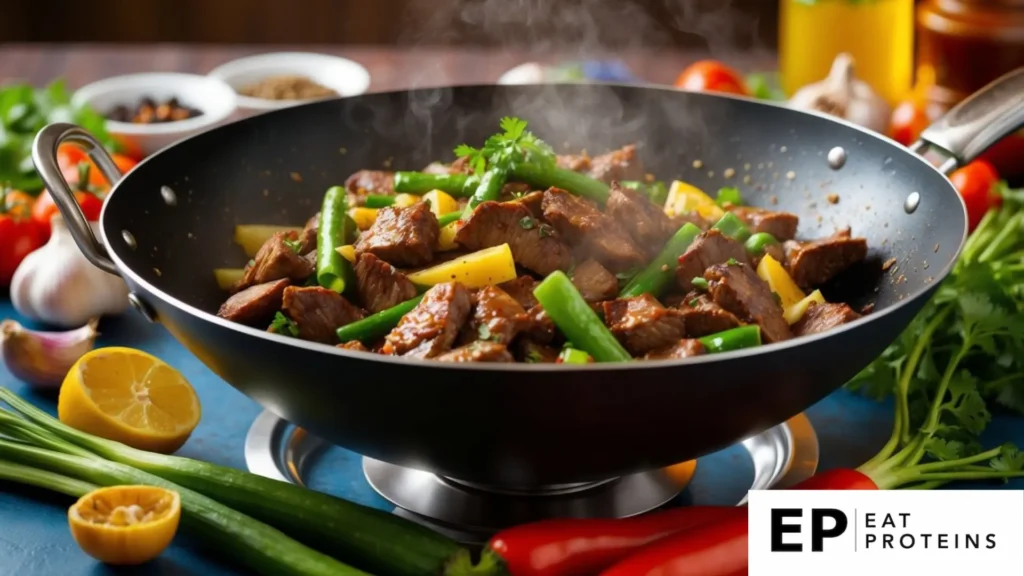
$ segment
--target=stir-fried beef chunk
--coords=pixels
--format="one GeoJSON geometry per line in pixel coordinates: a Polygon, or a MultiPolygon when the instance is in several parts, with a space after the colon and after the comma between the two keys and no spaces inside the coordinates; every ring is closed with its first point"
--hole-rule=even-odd
{"type": "Polygon", "coordinates": [[[556,327],[553,320],[551,319],[541,305],[537,304],[527,310],[529,321],[526,331],[530,337],[540,343],[545,344],[550,343],[555,339],[556,333],[556,327]]]}
{"type": "Polygon", "coordinates": [[[298,327],[298,337],[307,340],[330,344],[338,341],[336,332],[337,328],[364,318],[365,314],[341,295],[331,290],[317,286],[307,287],[288,286],[284,291],[282,308],[284,312],[298,327]]]}
{"type": "Polygon", "coordinates": [[[480,290],[474,297],[475,304],[472,318],[468,326],[469,330],[467,335],[469,340],[485,340],[505,345],[509,344],[521,331],[530,327],[531,320],[526,311],[514,298],[496,286],[489,286],[480,290]]]}
{"type": "Polygon", "coordinates": [[[673,232],[688,223],[694,224],[696,226],[700,229],[705,231],[710,229],[713,223],[706,220],[697,213],[695,211],[690,213],[678,214],[670,217],[673,229],[673,232]]]}
{"type": "Polygon", "coordinates": [[[589,156],[585,154],[571,154],[557,155],[556,160],[556,166],[561,168],[578,172],[586,172],[590,170],[591,164],[591,160],[589,156]]]}
{"type": "Polygon", "coordinates": [[[767,284],[759,278],[750,266],[743,264],[716,264],[707,270],[704,276],[709,283],[709,291],[715,303],[734,314],[743,321],[757,324],[761,327],[762,339],[767,343],[779,342],[792,337],[790,329],[783,316],[782,307],[775,299],[767,284]]]}
{"type": "Polygon", "coordinates": [[[537,342],[530,338],[520,338],[516,344],[516,360],[527,363],[554,363],[558,360],[559,351],[549,346],[537,342]]]}
{"type": "Polygon", "coordinates": [[[793,331],[796,336],[803,336],[827,331],[860,318],[860,314],[856,312],[845,303],[827,303],[813,305],[809,307],[800,320],[792,326],[793,331]]]}
{"type": "Polygon", "coordinates": [[[684,331],[684,323],[682,315],[678,310],[666,308],[650,295],[646,294],[637,297],[613,300],[603,304],[605,322],[632,355],[642,355],[650,351],[668,346],[680,339],[684,331]]]}
{"type": "Polygon", "coordinates": [[[444,362],[501,362],[505,363],[514,362],[515,360],[504,344],[487,341],[476,341],[438,356],[437,355],[436,360],[444,362]]]}
{"type": "Polygon", "coordinates": [[[357,340],[353,340],[348,342],[336,345],[337,348],[341,348],[345,349],[366,352],[370,351],[361,342],[357,340]]]}
{"type": "Polygon", "coordinates": [[[538,302],[533,294],[534,289],[537,287],[538,283],[535,279],[528,275],[524,275],[510,281],[497,285],[510,296],[516,300],[526,310],[538,305],[538,302]]]}
{"type": "Polygon", "coordinates": [[[686,291],[693,289],[692,279],[696,277],[703,277],[705,271],[713,265],[726,263],[731,259],[737,262],[746,264],[750,263],[747,252],[743,244],[722,234],[717,230],[712,229],[699,235],[679,259],[676,274],[678,284],[686,291]]]}
{"type": "Polygon", "coordinates": [[[496,202],[483,202],[475,208],[470,218],[464,223],[456,234],[456,242],[470,250],[478,250],[508,243],[516,263],[540,275],[546,275],[557,270],[567,269],[571,263],[572,256],[570,251],[553,232],[551,228],[535,219],[528,208],[519,202],[500,203],[496,202]]]}
{"type": "Polygon", "coordinates": [[[301,282],[314,273],[314,266],[310,261],[302,257],[298,251],[301,249],[299,235],[293,231],[276,233],[264,243],[254,258],[252,265],[247,268],[238,289],[286,278],[296,282],[301,282]]]}
{"type": "Polygon", "coordinates": [[[579,291],[583,298],[589,302],[598,302],[614,298],[618,292],[618,279],[594,259],[588,259],[574,267],[571,278],[572,282],[579,291]]]}
{"type": "Polygon", "coordinates": [[[453,282],[436,285],[427,291],[420,303],[402,318],[398,325],[388,334],[382,351],[387,354],[425,358],[433,358],[449,350],[454,342],[461,327],[467,320],[471,305],[469,291],[461,283],[453,282]]]}
{"type": "Polygon", "coordinates": [[[672,359],[681,359],[705,354],[706,350],[700,341],[693,339],[683,339],[670,346],[649,352],[643,358],[649,360],[672,359]]]}
{"type": "Polygon", "coordinates": [[[636,244],[646,251],[649,256],[653,256],[659,252],[669,237],[679,228],[665,213],[663,209],[655,205],[639,192],[613,185],[606,206],[606,213],[624,227],[631,235],[636,244]]]}
{"type": "Polygon", "coordinates": [[[394,195],[394,173],[389,171],[361,170],[352,174],[345,182],[345,186],[349,193],[361,197],[371,194],[384,195],[394,195]]]}
{"type": "Polygon", "coordinates": [[[391,206],[380,209],[374,222],[370,229],[361,234],[355,246],[357,254],[368,252],[394,265],[401,266],[421,266],[431,263],[439,233],[439,225],[436,217],[425,203],[421,202],[405,208],[391,206]]]}
{"type": "Polygon", "coordinates": [[[593,157],[590,161],[590,167],[589,174],[592,178],[606,182],[640,180],[645,176],[642,164],[636,154],[637,150],[636,145],[631,144],[598,156],[593,157]]]}
{"type": "Polygon", "coordinates": [[[236,322],[249,325],[259,325],[268,323],[276,311],[280,309],[284,291],[291,283],[288,278],[277,280],[252,286],[234,294],[220,306],[217,315],[226,319],[236,322]]]}
{"type": "Polygon", "coordinates": [[[415,285],[402,273],[397,270],[391,265],[370,253],[366,252],[357,257],[356,265],[354,269],[357,283],[357,291],[361,305],[372,313],[385,310],[416,296],[417,291],[415,285]]]}
{"type": "Polygon", "coordinates": [[[643,263],[645,259],[643,252],[636,246],[628,233],[613,219],[600,211],[590,202],[557,188],[551,188],[544,193],[543,204],[544,218],[561,234],[570,242],[578,246],[583,254],[594,258],[613,271],[621,271],[643,263]]]}
{"type": "Polygon", "coordinates": [[[299,239],[300,243],[298,252],[301,254],[307,254],[317,248],[317,237],[320,213],[318,212],[306,222],[303,230],[299,235],[299,239]]]}
{"type": "Polygon", "coordinates": [[[769,233],[780,242],[784,242],[795,237],[799,221],[798,217],[794,214],[750,207],[737,207],[730,210],[734,214],[748,226],[753,233],[762,232],[769,233]]]}
{"type": "Polygon", "coordinates": [[[867,244],[865,238],[850,238],[850,231],[846,228],[829,238],[808,242],[791,241],[786,243],[786,249],[789,271],[794,280],[800,287],[807,288],[823,284],[851,266],[864,260],[867,254],[867,244]]]}
{"type": "Polygon", "coordinates": [[[516,202],[520,203],[529,209],[534,218],[543,218],[543,211],[542,204],[544,195],[542,191],[534,191],[510,200],[516,202]]]}
{"type": "Polygon", "coordinates": [[[684,319],[685,335],[689,338],[698,338],[738,327],[742,324],[736,316],[722,308],[703,293],[691,292],[684,299],[678,307],[684,319]]]}

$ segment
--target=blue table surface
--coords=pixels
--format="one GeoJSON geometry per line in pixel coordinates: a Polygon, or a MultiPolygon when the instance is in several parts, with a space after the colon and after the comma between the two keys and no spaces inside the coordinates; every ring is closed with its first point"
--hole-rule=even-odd
{"type": "MultiPolygon", "coordinates": [[[[66,512],[70,498],[16,485],[0,483],[0,576],[65,576],[122,574],[214,576],[245,573],[181,534],[163,555],[147,565],[133,569],[113,569],[96,562],[79,550],[67,528],[66,512]]],[[[260,411],[259,406],[221,380],[181,346],[161,326],[148,323],[131,311],[121,317],[105,319],[99,328],[102,334],[98,345],[126,345],[147,351],[170,363],[189,379],[200,397],[204,414],[203,420],[179,454],[244,469],[243,440],[250,424],[260,411]]],[[[821,469],[858,465],[875,453],[889,435],[892,408],[839,390],[807,411],[817,432],[821,448],[821,469]]],[[[730,505],[740,500],[749,486],[750,462],[743,449],[733,448],[699,460],[695,478],[679,501],[730,505]]],[[[358,455],[337,447],[323,456],[309,479],[311,487],[368,505],[389,509],[393,508],[370,488],[362,474],[358,455]]],[[[988,446],[1010,441],[1024,446],[1024,419],[998,415],[985,433],[988,446]]],[[[0,383],[54,413],[55,396],[34,393],[5,369],[0,370],[0,383]]],[[[0,318],[17,317],[6,298],[0,301],[0,318]]],[[[1024,489],[1024,479],[1008,483],[983,487],[1024,489]]],[[[979,485],[959,485],[976,489],[979,485]]]]}

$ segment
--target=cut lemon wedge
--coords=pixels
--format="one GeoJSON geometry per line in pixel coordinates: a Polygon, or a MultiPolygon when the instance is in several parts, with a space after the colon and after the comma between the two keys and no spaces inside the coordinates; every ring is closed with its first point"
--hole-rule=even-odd
{"type": "Polygon", "coordinates": [[[79,430],[144,450],[171,454],[184,444],[200,420],[201,411],[199,400],[192,387],[180,373],[156,357],[135,349],[116,347],[94,349],[81,357],[67,374],[61,388],[58,404],[58,414],[61,421],[79,430]]]}
{"type": "Polygon", "coordinates": [[[101,562],[118,565],[135,565],[144,563],[160,555],[173,539],[180,521],[181,509],[179,493],[153,486],[115,486],[95,490],[81,497],[68,511],[69,526],[73,537],[83,551],[101,562]]]}

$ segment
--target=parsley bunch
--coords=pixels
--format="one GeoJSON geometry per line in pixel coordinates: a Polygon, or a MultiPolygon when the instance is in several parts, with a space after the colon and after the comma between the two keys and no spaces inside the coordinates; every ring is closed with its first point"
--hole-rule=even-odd
{"type": "Polygon", "coordinates": [[[503,117],[500,122],[501,133],[495,134],[487,138],[482,148],[478,149],[466,144],[459,145],[454,151],[456,157],[468,157],[469,165],[475,174],[483,174],[488,167],[499,164],[509,164],[527,162],[554,164],[555,160],[554,149],[526,129],[528,124],[525,120],[513,117],[503,117]]]}

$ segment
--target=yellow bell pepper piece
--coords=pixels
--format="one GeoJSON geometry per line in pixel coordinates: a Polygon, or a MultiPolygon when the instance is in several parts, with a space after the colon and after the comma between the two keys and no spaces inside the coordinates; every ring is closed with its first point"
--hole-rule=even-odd
{"type": "Polygon", "coordinates": [[[421,201],[421,198],[415,195],[407,194],[403,193],[395,196],[395,200],[393,206],[398,207],[408,207],[412,206],[421,201]]]}
{"type": "Polygon", "coordinates": [[[672,182],[665,206],[665,212],[670,216],[696,212],[706,220],[716,221],[726,214],[715,202],[712,198],[696,187],[684,182],[676,180],[672,182]]]}
{"type": "Polygon", "coordinates": [[[271,225],[236,225],[234,235],[234,242],[243,248],[247,256],[251,258],[255,256],[258,251],[266,241],[275,234],[279,232],[295,231],[297,233],[302,231],[303,227],[295,227],[271,225]]]}
{"type": "Polygon", "coordinates": [[[361,231],[368,230],[373,224],[376,218],[378,210],[373,208],[357,207],[349,210],[349,216],[355,221],[357,228],[361,231]]]}
{"type": "Polygon", "coordinates": [[[816,290],[800,301],[784,310],[784,317],[788,324],[793,325],[801,319],[812,304],[818,305],[827,303],[819,290],[816,290]]]}
{"type": "Polygon", "coordinates": [[[779,295],[783,309],[787,309],[804,299],[805,295],[796,284],[782,265],[770,255],[765,255],[758,266],[757,273],[759,277],[767,283],[772,291],[779,295]]]}
{"type": "Polygon", "coordinates": [[[458,226],[459,222],[452,222],[440,229],[438,240],[438,251],[449,251],[457,249],[460,246],[455,242],[455,237],[458,231],[458,226]]]}
{"type": "Polygon", "coordinates": [[[354,245],[344,245],[337,248],[336,250],[340,255],[351,263],[355,263],[356,259],[355,249],[354,245]]]}
{"type": "Polygon", "coordinates": [[[409,275],[408,277],[413,283],[423,286],[428,286],[455,281],[462,283],[468,288],[475,289],[516,279],[515,263],[508,243],[498,246],[484,249],[409,275]]]}
{"type": "Polygon", "coordinates": [[[432,212],[439,217],[443,215],[458,211],[459,207],[458,202],[453,197],[441,190],[432,190],[423,196],[422,200],[428,203],[432,212]]]}
{"type": "Polygon", "coordinates": [[[223,290],[228,291],[244,276],[244,269],[215,269],[214,272],[215,278],[219,287],[223,290]]]}

